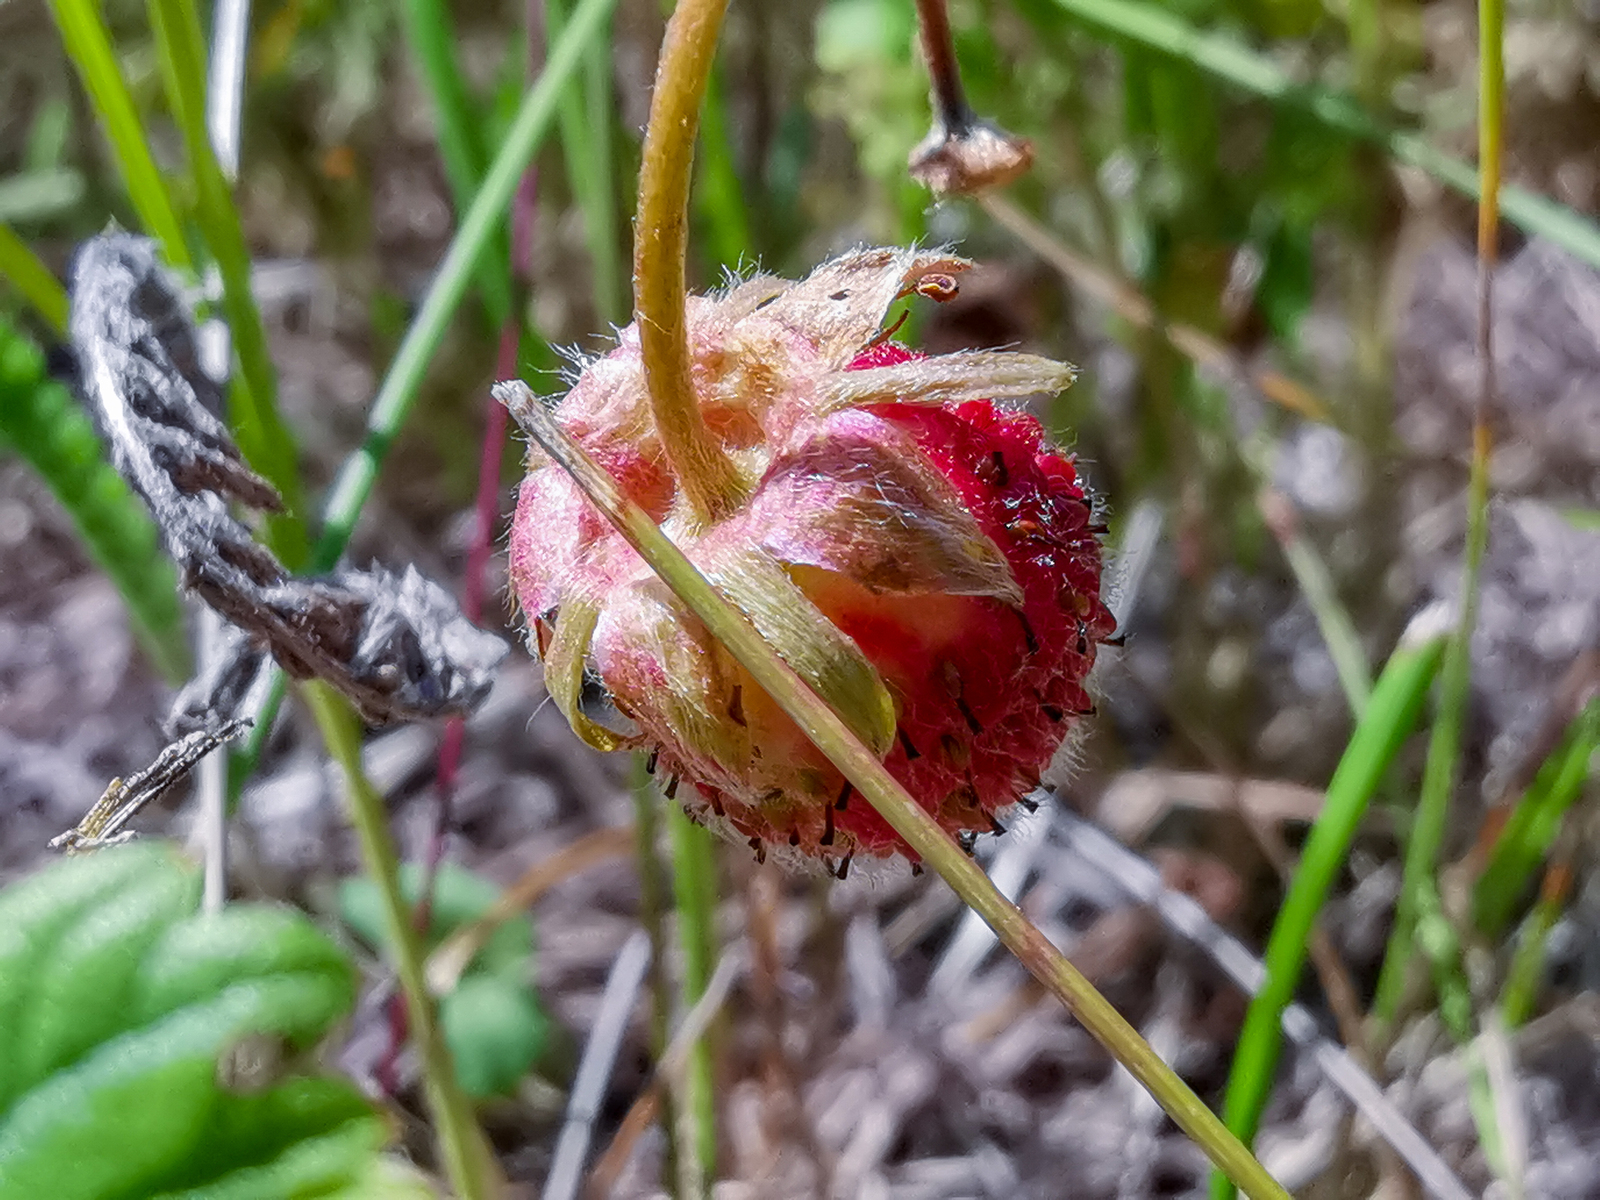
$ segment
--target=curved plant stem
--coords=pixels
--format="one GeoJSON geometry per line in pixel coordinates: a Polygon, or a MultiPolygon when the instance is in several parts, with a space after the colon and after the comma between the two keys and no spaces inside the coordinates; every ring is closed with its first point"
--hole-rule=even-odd
{"type": "Polygon", "coordinates": [[[303,685],[304,695],[330,753],[345,775],[350,818],[357,831],[366,868],[377,887],[383,909],[387,940],[408,1009],[411,1030],[422,1057],[427,1097],[436,1128],[440,1159],[459,1200],[483,1200],[491,1194],[486,1182],[487,1150],[467,1099],[458,1086],[453,1061],[436,1022],[434,1008],[426,986],[422,954],[399,883],[398,858],[388,827],[384,802],[364,773],[360,755],[361,725],[347,701],[320,680],[303,685]]]}
{"type": "Polygon", "coordinates": [[[747,618],[709,583],[644,512],[621,492],[614,479],[588,457],[521,383],[501,383],[495,391],[530,436],[560,465],[668,586],[907,843],[994,930],[1002,942],[1145,1087],[1175,1121],[1248,1196],[1282,1198],[1288,1196],[1240,1142],[1053,944],[998,890],[981,869],[885,769],[879,760],[761,637],[747,618]]]}
{"type": "Polygon", "coordinates": [[[685,313],[688,198],[699,113],[727,0],[680,0],[667,25],[643,150],[635,238],[635,305],[652,412],[664,447],[686,497],[699,519],[708,521],[726,513],[742,499],[746,485],[706,427],[693,389],[685,313]]]}

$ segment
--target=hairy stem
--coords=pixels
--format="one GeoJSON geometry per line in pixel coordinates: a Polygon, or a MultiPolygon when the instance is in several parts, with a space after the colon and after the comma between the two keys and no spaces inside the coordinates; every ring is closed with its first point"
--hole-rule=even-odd
{"type": "Polygon", "coordinates": [[[746,485],[705,425],[693,387],[685,311],[688,202],[699,114],[727,0],[680,0],[669,20],[661,54],[642,156],[636,226],[635,269],[635,305],[652,413],[664,447],[684,494],[702,522],[727,514],[742,499],[746,485]]]}

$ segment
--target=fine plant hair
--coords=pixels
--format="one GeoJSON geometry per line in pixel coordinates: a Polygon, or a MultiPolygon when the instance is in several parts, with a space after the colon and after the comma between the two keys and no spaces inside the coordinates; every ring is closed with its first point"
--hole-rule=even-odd
{"type": "Polygon", "coordinates": [[[246,465],[220,417],[222,390],[201,368],[194,326],[178,291],[157,262],[154,244],[146,238],[113,232],[85,243],[74,262],[70,330],[83,392],[111,449],[113,464],[147,503],[186,587],[240,630],[216,663],[180,695],[170,722],[178,732],[225,721],[238,712],[268,654],[297,679],[320,678],[340,690],[372,724],[466,714],[487,696],[494,669],[508,651],[504,641],[471,625],[448,592],[409,565],[401,574],[376,565],[364,570],[344,567],[323,578],[295,578],[230,510],[230,502],[269,512],[282,507],[276,490],[246,465]]]}

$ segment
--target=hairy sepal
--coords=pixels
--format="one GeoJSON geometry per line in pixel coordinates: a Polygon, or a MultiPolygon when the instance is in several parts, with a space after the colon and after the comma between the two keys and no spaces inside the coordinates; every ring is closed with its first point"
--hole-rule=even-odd
{"type": "Polygon", "coordinates": [[[1023,595],[1001,550],[981,529],[954,489],[927,461],[913,440],[891,423],[867,412],[838,413],[807,428],[796,445],[774,462],[735,533],[763,546],[784,563],[822,568],[856,579],[872,591],[989,596],[1020,607],[1023,595]]]}

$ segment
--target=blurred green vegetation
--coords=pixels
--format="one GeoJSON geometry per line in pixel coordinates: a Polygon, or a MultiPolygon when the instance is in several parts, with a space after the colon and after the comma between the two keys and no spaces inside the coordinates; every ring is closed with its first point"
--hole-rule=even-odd
{"type": "MultiPolygon", "coordinates": [[[[1400,924],[1377,1013],[1387,1022],[1433,1006],[1459,1036],[1538,1011],[1543,943],[1567,898],[1558,834],[1593,773],[1597,708],[1580,706],[1478,849],[1464,903],[1442,886],[1441,841],[1458,784],[1467,641],[1458,631],[1420,834],[1409,837],[1420,784],[1418,723],[1439,650],[1395,649],[1407,599],[1377,584],[1396,556],[1396,495],[1405,459],[1396,431],[1396,301],[1418,232],[1468,241],[1480,182],[1472,160],[1479,79],[1473,5],[1454,0],[954,0],[951,21],[973,107],[1034,144],[1035,164],[1006,202],[936,201],[905,175],[906,156],[928,129],[927,88],[910,0],[734,4],[701,131],[691,272],[700,287],[752,266],[794,275],[853,242],[945,241],[999,267],[1002,282],[973,309],[914,313],[902,336],[1035,343],[1065,358],[1114,351],[1122,373],[1092,370],[1049,414],[1105,495],[1114,542],[1143,502],[1163,513],[1183,587],[1196,596],[1233,572],[1305,598],[1350,702],[1286,769],[1330,792],[1271,938],[1270,974],[1230,1088],[1248,1133],[1270,1086],[1278,1016],[1300,981],[1304,948],[1370,799],[1386,804],[1411,855],[1400,924]],[[1303,526],[1269,493],[1274,453],[1313,417],[1337,429],[1370,482],[1340,531],[1303,526]],[[1462,965],[1476,947],[1495,960],[1491,987],[1462,965]]],[[[178,621],[132,499],[98,483],[90,436],[41,365],[64,326],[58,287],[73,244],[113,220],[153,232],[181,270],[216,261],[240,359],[234,404],[243,444],[290,496],[349,454],[316,557],[325,567],[344,550],[371,487],[389,487],[395,510],[430,531],[471,495],[482,392],[504,330],[524,373],[555,386],[553,344],[595,349],[606,326],[625,320],[632,186],[661,14],[655,0],[625,0],[611,22],[591,6],[462,0],[270,0],[253,8],[241,176],[234,198],[209,155],[198,111],[203,31],[176,0],[155,0],[159,39],[132,0],[106,5],[107,35],[86,0],[55,0],[62,39],[41,6],[0,16],[16,48],[0,70],[0,321],[11,363],[3,427],[61,495],[126,596],[145,641],[171,670],[178,621]],[[324,268],[366,317],[325,337],[383,381],[358,454],[359,417],[328,421],[303,394],[278,418],[268,341],[305,338],[281,312],[260,316],[246,283],[251,263],[324,268]],[[527,50],[586,20],[558,90],[531,93],[527,50]],[[503,214],[530,153],[538,182],[520,233],[503,214]],[[402,469],[377,478],[392,445],[402,469]],[[39,451],[68,440],[71,461],[39,451]]],[[[1511,237],[1539,236],[1600,266],[1592,154],[1600,91],[1590,79],[1522,66],[1508,82],[1504,214],[1511,237]]],[[[1164,716],[1186,756],[1224,774],[1266,769],[1256,747],[1271,701],[1246,669],[1231,689],[1216,685],[1219,625],[1196,604],[1168,629],[1172,678],[1164,716]]],[[[478,980],[513,1050],[457,1044],[476,1094],[506,1090],[538,1053],[543,1019],[517,982],[478,980]]],[[[1506,17],[1530,45],[1599,41],[1572,0],[1527,0],[1506,17]]],[[[697,956],[687,1001],[705,984],[713,934],[705,894],[680,889],[697,956]]],[[[1114,767],[1142,753],[1114,740],[1096,753],[1114,767]]],[[[1592,527],[1595,496],[1555,498],[1592,527]]],[[[292,548],[308,535],[294,522],[277,530],[292,548]]],[[[1482,471],[1472,513],[1483,530],[1482,471]]]]}

